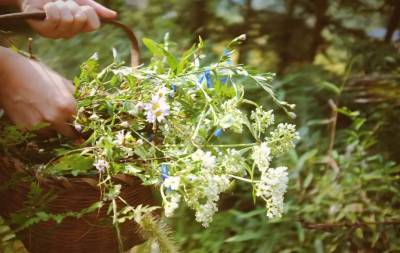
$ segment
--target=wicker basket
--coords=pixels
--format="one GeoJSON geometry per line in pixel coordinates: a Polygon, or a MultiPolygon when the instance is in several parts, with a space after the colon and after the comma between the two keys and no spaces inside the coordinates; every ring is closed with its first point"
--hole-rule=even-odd
{"type": "MultiPolygon", "coordinates": [[[[77,177],[65,178],[51,178],[41,179],[29,174],[23,163],[16,159],[0,155],[0,215],[6,219],[10,219],[12,214],[25,209],[31,184],[22,178],[27,177],[33,178],[44,192],[50,192],[55,195],[46,205],[46,212],[54,214],[60,214],[71,211],[78,212],[90,206],[101,199],[100,190],[97,185],[98,178],[81,178],[77,177]],[[12,181],[13,185],[6,185],[12,181]]],[[[17,233],[17,237],[22,241],[30,253],[119,253],[117,235],[107,211],[108,204],[96,211],[85,215],[79,219],[75,218],[66,218],[59,224],[53,221],[41,222],[17,233]]],[[[142,185],[140,180],[129,176],[121,175],[112,179],[122,186],[120,196],[129,204],[134,207],[140,205],[155,205],[151,189],[142,185]]],[[[138,233],[138,228],[136,223],[131,220],[119,225],[124,249],[125,251],[145,241],[138,233]]],[[[123,29],[127,34],[132,46],[131,61],[134,67],[139,64],[139,48],[135,34],[126,26],[115,21],[101,20],[105,23],[110,23],[123,29]]],[[[25,14],[18,13],[0,16],[0,20],[25,19],[43,19],[46,15],[42,12],[25,14]]],[[[123,207],[122,203],[116,204],[123,207]]]]}
{"type": "MultiPolygon", "coordinates": [[[[90,252],[103,253],[118,253],[118,242],[115,229],[113,228],[111,219],[107,213],[107,205],[96,211],[86,215],[79,219],[75,218],[66,218],[59,224],[53,221],[41,222],[18,233],[18,238],[22,241],[30,253],[86,253],[90,252]]],[[[96,186],[97,178],[87,178],[53,179],[46,178],[45,181],[37,180],[43,192],[51,192],[56,197],[46,204],[46,211],[53,214],[58,214],[72,211],[77,212],[89,207],[100,199],[100,189],[96,186]]],[[[0,190],[0,213],[5,219],[9,219],[11,214],[22,210],[30,190],[30,185],[23,177],[31,177],[26,171],[23,164],[17,160],[0,156],[0,182],[9,182],[12,178],[15,183],[9,186],[3,184],[0,190]]],[[[155,205],[150,188],[142,186],[140,180],[130,176],[122,176],[114,179],[115,182],[122,185],[120,196],[132,206],[143,205],[155,205]]],[[[137,225],[132,221],[128,221],[120,225],[124,249],[127,250],[144,241],[138,233],[137,225]]]]}

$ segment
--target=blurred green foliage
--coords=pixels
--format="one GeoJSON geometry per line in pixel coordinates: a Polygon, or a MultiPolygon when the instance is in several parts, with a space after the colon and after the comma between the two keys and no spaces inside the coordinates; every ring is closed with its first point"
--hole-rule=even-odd
{"type": "MultiPolygon", "coordinates": [[[[210,46],[207,50],[220,54],[226,42],[243,33],[248,34],[248,41],[234,54],[234,60],[247,64],[261,71],[273,71],[278,73],[274,87],[279,98],[296,104],[297,123],[302,137],[297,148],[287,155],[285,161],[291,169],[290,187],[286,202],[286,213],[281,220],[267,222],[261,205],[240,194],[242,185],[237,185],[235,192],[228,194],[221,203],[222,210],[207,230],[196,224],[184,208],[170,223],[184,252],[400,252],[400,166],[399,130],[400,122],[400,43],[395,31],[400,22],[400,0],[314,0],[150,0],[146,1],[118,0],[104,2],[119,11],[121,20],[133,27],[139,37],[148,37],[160,42],[168,32],[173,43],[169,46],[180,52],[186,49],[201,36],[210,46]],[[131,3],[143,2],[146,8],[138,9],[131,3]]],[[[116,48],[121,58],[128,59],[129,49],[128,42],[123,33],[110,27],[105,27],[97,32],[80,36],[70,41],[52,41],[41,38],[34,39],[34,52],[52,67],[71,78],[77,74],[79,64],[97,51],[103,64],[111,63],[112,47],[116,48]]],[[[273,105],[256,89],[249,87],[248,94],[268,108],[273,105]]],[[[148,61],[148,53],[144,51],[142,59],[148,61]]],[[[280,117],[288,117],[282,111],[280,117]]]]}

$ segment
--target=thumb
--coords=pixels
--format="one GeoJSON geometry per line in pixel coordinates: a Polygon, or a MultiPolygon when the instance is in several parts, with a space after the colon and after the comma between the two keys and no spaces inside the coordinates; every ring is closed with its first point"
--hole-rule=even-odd
{"type": "Polygon", "coordinates": [[[107,19],[113,19],[117,17],[117,13],[116,12],[112,10],[107,8],[100,4],[95,1],[91,0],[76,0],[76,4],[77,3],[80,5],[86,5],[91,7],[95,10],[99,17],[107,19]]]}

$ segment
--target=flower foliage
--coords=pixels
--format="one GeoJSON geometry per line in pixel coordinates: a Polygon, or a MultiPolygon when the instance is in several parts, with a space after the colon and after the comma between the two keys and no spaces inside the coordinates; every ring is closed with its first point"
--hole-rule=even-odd
{"type": "MultiPolygon", "coordinates": [[[[240,65],[234,65],[230,59],[230,54],[225,53],[217,63],[204,64],[201,52],[203,44],[192,47],[179,60],[163,45],[145,38],[144,43],[155,56],[149,65],[136,68],[126,67],[119,63],[114,63],[101,70],[95,58],[90,59],[82,65],[82,72],[75,81],[78,113],[73,125],[87,139],[80,146],[70,145],[60,151],[58,159],[45,167],[43,171],[54,174],[100,174],[100,183],[107,187],[113,175],[122,173],[132,175],[141,179],[145,185],[159,185],[166,217],[173,216],[175,210],[183,203],[195,211],[196,220],[207,227],[218,209],[217,204],[221,193],[228,190],[235,180],[239,180],[252,184],[254,188],[254,194],[266,201],[267,215],[270,218],[280,217],[283,211],[283,198],[288,182],[288,173],[285,167],[270,168],[273,158],[293,147],[298,135],[293,124],[281,123],[276,127],[273,110],[265,110],[254,102],[245,98],[244,92],[246,84],[256,84],[263,88],[281,106],[288,107],[286,103],[278,101],[273,95],[269,84],[273,75],[253,73],[240,65]],[[93,161],[89,168],[71,172],[64,167],[57,166],[61,160],[69,159],[74,154],[76,159],[82,159],[93,161]],[[235,134],[250,134],[253,140],[246,143],[223,143],[235,134]]],[[[233,41],[228,48],[238,42],[240,38],[233,41]]]]}

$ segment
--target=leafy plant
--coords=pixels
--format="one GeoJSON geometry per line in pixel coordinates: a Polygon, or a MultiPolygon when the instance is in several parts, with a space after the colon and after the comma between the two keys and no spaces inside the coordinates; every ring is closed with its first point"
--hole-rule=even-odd
{"type": "MultiPolygon", "coordinates": [[[[122,186],[113,184],[112,178],[120,173],[139,177],[145,185],[155,185],[159,187],[166,216],[171,217],[182,202],[195,211],[196,221],[207,227],[218,209],[217,204],[221,193],[228,190],[236,180],[251,184],[249,192],[254,199],[258,197],[265,202],[268,217],[272,219],[282,217],[283,203],[288,181],[288,169],[282,166],[270,167],[274,159],[294,147],[294,142],[300,138],[293,124],[281,123],[276,125],[273,110],[265,111],[263,107],[245,97],[245,85],[250,84],[259,86],[282,108],[288,112],[293,106],[276,99],[269,83],[272,79],[272,74],[260,74],[233,63],[230,59],[234,46],[242,42],[246,37],[241,36],[231,42],[217,63],[205,64],[202,60],[203,41],[185,52],[179,59],[168,50],[168,41],[162,44],[144,38],[144,43],[154,55],[149,65],[136,68],[126,67],[121,63],[115,62],[101,70],[95,56],[83,64],[81,73],[75,80],[78,112],[73,125],[84,137],[80,143],[72,143],[59,137],[52,140],[42,140],[34,135],[17,142],[6,142],[3,147],[11,154],[22,147],[32,146],[42,154],[49,154],[46,162],[27,161],[31,169],[44,176],[97,176],[105,201],[111,202],[109,209],[118,233],[118,224],[127,219],[129,213],[119,212],[116,203],[122,186]],[[236,134],[245,134],[250,137],[248,142],[233,143],[224,141],[236,134]]],[[[61,222],[64,217],[79,217],[80,213],[70,213],[54,215],[41,211],[31,216],[24,226],[51,219],[61,222]]],[[[142,222],[144,230],[156,231],[152,221],[143,217],[142,222]]],[[[160,248],[165,240],[159,240],[160,248]]],[[[3,128],[10,127],[4,122],[3,128]]],[[[166,243],[164,248],[171,248],[166,243]]]]}

